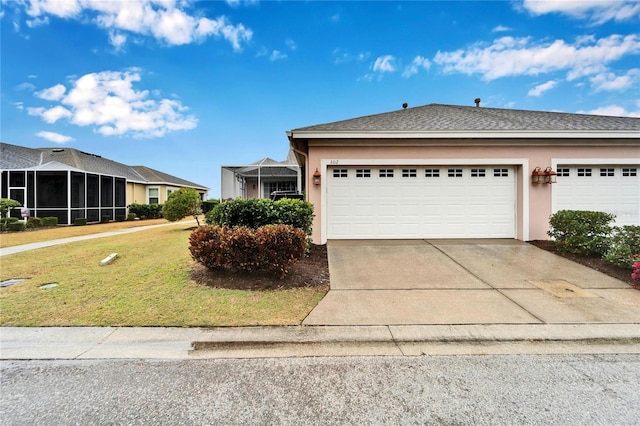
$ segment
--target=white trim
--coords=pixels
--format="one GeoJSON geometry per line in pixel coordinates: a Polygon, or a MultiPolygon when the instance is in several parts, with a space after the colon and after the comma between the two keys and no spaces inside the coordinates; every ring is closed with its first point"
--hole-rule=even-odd
{"type": "MultiPolygon", "coordinates": [[[[433,165],[501,165],[520,166],[522,169],[522,186],[518,189],[518,176],[515,177],[516,194],[514,194],[515,198],[515,234],[517,237],[518,217],[518,190],[522,191],[522,199],[523,205],[521,214],[523,227],[522,230],[522,241],[529,241],[529,158],[468,158],[462,159],[458,158],[440,159],[391,159],[321,159],[321,174],[328,177],[328,166],[348,166],[369,165],[373,166],[388,165],[414,165],[418,166],[433,165]]],[[[325,244],[327,240],[327,179],[321,179],[321,244],[325,244]]]]}
{"type": "Polygon", "coordinates": [[[408,139],[450,139],[465,138],[478,139],[483,138],[506,139],[534,139],[538,138],[585,139],[638,139],[638,132],[628,130],[612,131],[491,131],[476,131],[362,131],[295,131],[291,133],[291,138],[296,139],[408,139]]]}
{"type": "Polygon", "coordinates": [[[149,190],[154,189],[156,189],[158,192],[158,197],[157,195],[158,200],[157,204],[160,204],[161,195],[160,192],[160,187],[158,186],[146,186],[146,204],[150,205],[150,197],[149,190]]]}
{"type": "MultiPolygon", "coordinates": [[[[640,165],[640,157],[638,158],[551,158],[551,168],[557,171],[559,165],[633,165],[640,165]]],[[[556,212],[556,198],[552,184],[551,203],[551,213],[556,212]]]]}

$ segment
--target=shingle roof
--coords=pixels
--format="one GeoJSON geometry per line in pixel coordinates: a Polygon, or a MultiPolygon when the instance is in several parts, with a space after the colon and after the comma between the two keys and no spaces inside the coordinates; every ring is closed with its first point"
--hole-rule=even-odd
{"type": "Polygon", "coordinates": [[[144,166],[131,166],[132,170],[133,169],[144,178],[147,183],[164,183],[196,188],[205,189],[205,187],[196,183],[185,180],[163,172],[144,166]]]}
{"type": "Polygon", "coordinates": [[[148,183],[163,183],[202,189],[207,189],[206,187],[156,170],[143,166],[130,166],[107,159],[97,155],[88,153],[71,148],[44,148],[34,149],[0,142],[0,170],[40,168],[54,164],[67,166],[71,168],[91,173],[102,174],[126,178],[130,181],[148,183]]]}
{"type": "Polygon", "coordinates": [[[640,118],[620,117],[521,110],[432,104],[328,123],[304,127],[293,130],[292,132],[376,132],[381,131],[413,132],[500,131],[618,131],[640,131],[640,118]]]}

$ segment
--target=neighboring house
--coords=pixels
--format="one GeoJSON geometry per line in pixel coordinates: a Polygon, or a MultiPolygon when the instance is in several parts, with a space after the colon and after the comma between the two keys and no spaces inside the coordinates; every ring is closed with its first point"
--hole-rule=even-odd
{"type": "Polygon", "coordinates": [[[315,207],[313,241],[321,244],[330,239],[492,238],[513,238],[521,240],[548,239],[549,215],[561,209],[572,209],[605,211],[616,214],[618,225],[631,224],[640,225],[640,118],[632,118],[488,108],[480,107],[478,99],[475,107],[434,104],[290,130],[287,134],[307,181],[306,196],[315,207]],[[536,168],[553,170],[557,176],[538,175],[536,168]],[[558,180],[555,184],[533,183],[538,180],[558,180]]]}
{"type": "Polygon", "coordinates": [[[303,184],[299,166],[292,152],[289,152],[287,159],[281,162],[266,158],[248,165],[228,166],[221,166],[221,200],[240,198],[244,199],[251,198],[271,198],[275,192],[300,193],[303,184]]]}
{"type": "Polygon", "coordinates": [[[209,188],[142,166],[129,166],[92,154],[69,148],[48,148],[34,149],[4,143],[0,143],[0,181],[1,197],[14,199],[30,210],[30,215],[39,217],[57,216],[60,224],[73,224],[76,218],[86,218],[90,222],[99,222],[105,215],[111,220],[127,215],[127,206],[132,203],[147,204],[163,204],[171,192],[183,187],[195,188],[204,198],[209,188]]]}

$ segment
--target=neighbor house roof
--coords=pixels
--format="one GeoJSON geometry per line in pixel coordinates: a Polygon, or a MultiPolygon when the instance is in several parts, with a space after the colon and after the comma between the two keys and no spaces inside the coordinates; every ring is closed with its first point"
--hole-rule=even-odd
{"type": "Polygon", "coordinates": [[[435,104],[422,106],[328,123],[304,127],[293,130],[287,133],[292,138],[344,138],[387,137],[481,137],[527,137],[531,136],[550,137],[607,137],[638,138],[640,130],[640,118],[620,117],[564,113],[435,104]]]}
{"type": "Polygon", "coordinates": [[[257,177],[258,173],[262,177],[298,176],[298,165],[296,162],[292,151],[290,150],[285,161],[280,162],[267,157],[247,165],[243,166],[239,165],[233,166],[222,166],[222,168],[230,170],[237,174],[247,177],[257,177]]]}
{"type": "Polygon", "coordinates": [[[180,178],[145,166],[130,166],[134,170],[144,178],[147,183],[152,184],[165,184],[196,188],[199,189],[207,189],[206,187],[180,178]]]}
{"type": "Polygon", "coordinates": [[[47,169],[52,170],[61,168],[126,178],[130,181],[148,184],[165,184],[191,187],[206,190],[206,187],[144,166],[137,166],[133,167],[104,158],[98,155],[92,154],[71,148],[29,148],[0,142],[0,169],[4,170],[27,169],[47,169]]]}

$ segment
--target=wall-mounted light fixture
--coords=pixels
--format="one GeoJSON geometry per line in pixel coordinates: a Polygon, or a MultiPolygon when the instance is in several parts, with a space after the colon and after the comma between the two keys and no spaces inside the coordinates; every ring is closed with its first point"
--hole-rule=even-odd
{"type": "Polygon", "coordinates": [[[556,182],[557,173],[550,167],[548,167],[544,170],[541,169],[541,167],[536,167],[532,173],[532,184],[552,184],[556,182]]]}
{"type": "Polygon", "coordinates": [[[318,169],[317,167],[316,170],[313,175],[313,184],[316,185],[320,185],[321,181],[321,174],[318,169]]]}

